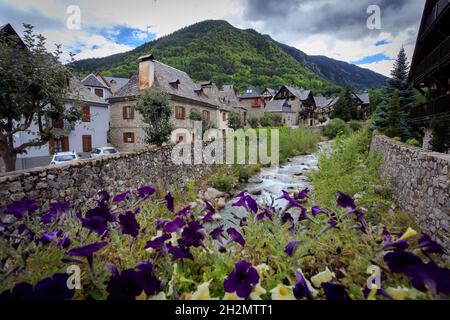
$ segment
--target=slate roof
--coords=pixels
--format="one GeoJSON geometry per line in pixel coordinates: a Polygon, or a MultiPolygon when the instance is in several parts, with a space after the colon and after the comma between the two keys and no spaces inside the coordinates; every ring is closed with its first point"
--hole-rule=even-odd
{"type": "Polygon", "coordinates": [[[287,101],[288,100],[272,100],[266,104],[266,112],[278,112],[293,113],[293,112],[287,101]]]}
{"type": "Polygon", "coordinates": [[[289,86],[285,86],[291,93],[299,99],[303,101],[307,100],[311,92],[311,90],[302,91],[302,90],[292,87],[289,86]]]}
{"type": "Polygon", "coordinates": [[[220,91],[219,93],[223,103],[227,104],[233,108],[239,108],[245,110],[249,110],[244,105],[240,103],[239,99],[236,93],[235,87],[232,85],[224,85],[220,91]]]}
{"type": "Polygon", "coordinates": [[[361,100],[363,104],[370,104],[370,100],[369,95],[368,93],[358,93],[360,94],[355,94],[358,98],[359,99],[361,100]]]}
{"type": "Polygon", "coordinates": [[[107,80],[112,92],[114,93],[116,92],[126,84],[130,79],[128,78],[109,77],[108,77],[103,77],[107,80]]]}
{"type": "Polygon", "coordinates": [[[69,99],[81,101],[94,104],[101,105],[107,107],[108,105],[109,104],[102,99],[94,94],[88,89],[86,88],[80,80],[75,77],[70,78],[69,89],[70,87],[69,99]]]}
{"type": "Polygon", "coordinates": [[[247,91],[243,93],[238,96],[241,99],[249,99],[262,98],[262,95],[257,91],[253,89],[248,89],[247,91]]]}
{"type": "MultiPolygon", "coordinates": [[[[194,82],[187,73],[167,65],[156,60],[153,60],[155,67],[155,81],[153,86],[173,96],[184,98],[211,105],[213,107],[224,107],[219,100],[219,96],[215,94],[209,95],[197,93],[202,87],[194,82]],[[180,83],[177,87],[172,86],[170,83],[179,79],[180,83]]],[[[136,97],[139,93],[139,83],[138,75],[135,73],[127,83],[114,94],[112,98],[136,97]]]]}
{"type": "Polygon", "coordinates": [[[331,99],[328,99],[322,96],[314,96],[315,103],[318,108],[324,107],[328,105],[330,103],[331,99]]]}
{"type": "Polygon", "coordinates": [[[267,91],[268,94],[273,97],[274,96],[276,95],[276,90],[271,88],[267,88],[263,91],[267,91]]]}
{"type": "Polygon", "coordinates": [[[93,87],[108,88],[105,84],[100,81],[94,74],[90,74],[82,80],[82,83],[86,86],[93,87]]]}

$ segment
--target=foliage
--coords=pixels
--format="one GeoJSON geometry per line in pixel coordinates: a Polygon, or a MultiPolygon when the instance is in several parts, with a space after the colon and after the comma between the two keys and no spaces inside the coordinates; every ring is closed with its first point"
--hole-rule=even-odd
{"type": "Polygon", "coordinates": [[[282,115],[278,114],[273,114],[272,117],[272,126],[275,127],[280,127],[284,124],[283,123],[282,115]]]}
{"type": "Polygon", "coordinates": [[[322,124],[326,122],[327,120],[328,119],[324,116],[319,116],[318,121],[322,124]]]}
{"type": "Polygon", "coordinates": [[[315,151],[320,138],[318,134],[311,132],[305,127],[301,127],[297,129],[293,129],[288,127],[279,128],[280,149],[279,158],[281,163],[286,162],[289,158],[303,154],[307,154],[315,151]]]}
{"type": "Polygon", "coordinates": [[[357,131],[361,129],[363,126],[360,121],[353,120],[349,122],[348,123],[349,128],[353,131],[357,131]]]}
{"type": "Polygon", "coordinates": [[[189,116],[189,119],[193,121],[201,121],[202,123],[202,133],[204,134],[205,132],[213,127],[212,123],[210,121],[207,116],[206,116],[198,110],[196,109],[191,109],[189,116]]]}
{"type": "Polygon", "coordinates": [[[372,115],[383,100],[385,95],[386,95],[386,88],[382,87],[383,88],[374,89],[370,89],[368,90],[370,101],[370,103],[368,111],[368,115],[372,115]]]}
{"type": "MultiPolygon", "coordinates": [[[[70,106],[65,106],[69,95],[69,83],[72,76],[67,68],[58,61],[62,53],[58,44],[54,52],[48,52],[46,48],[46,39],[41,35],[35,34],[33,26],[25,24],[25,35],[23,40],[27,48],[20,47],[19,40],[12,36],[0,38],[0,68],[1,72],[0,83],[0,155],[4,160],[7,171],[14,171],[17,155],[26,153],[30,148],[44,146],[54,135],[53,128],[55,121],[63,121],[74,122],[80,119],[81,115],[78,103],[74,103],[70,106]],[[29,141],[21,143],[13,137],[23,132],[30,132],[35,133],[29,141]]],[[[72,98],[76,100],[78,94],[74,91],[72,98]]]]}
{"type": "Polygon", "coordinates": [[[412,138],[412,139],[407,140],[405,143],[410,146],[420,148],[422,147],[422,144],[416,139],[412,138]]]}
{"type": "Polygon", "coordinates": [[[216,189],[223,192],[229,192],[234,189],[238,186],[239,182],[237,177],[229,173],[228,170],[223,170],[218,172],[213,176],[212,181],[212,186],[216,189]]]}
{"type": "Polygon", "coordinates": [[[339,99],[333,112],[331,116],[333,118],[339,118],[345,121],[349,121],[353,119],[357,119],[357,107],[353,98],[352,90],[348,86],[340,93],[339,99]]]}
{"type": "Polygon", "coordinates": [[[450,120],[446,119],[438,118],[433,118],[431,123],[432,137],[430,141],[430,145],[432,146],[433,151],[444,153],[448,152],[450,148],[450,120]]]}
{"type": "Polygon", "coordinates": [[[260,125],[263,127],[272,127],[273,125],[273,118],[272,120],[273,115],[270,113],[264,113],[263,117],[260,118],[260,125]]]}
{"type": "Polygon", "coordinates": [[[337,118],[330,120],[324,130],[324,135],[330,138],[334,138],[341,132],[344,134],[348,134],[350,130],[349,127],[345,121],[341,119],[337,118]]]}
{"type": "Polygon", "coordinates": [[[402,119],[404,116],[401,109],[399,96],[397,91],[395,91],[392,96],[389,102],[388,107],[388,116],[386,122],[385,134],[389,137],[404,137],[406,133],[405,134],[405,129],[402,123],[399,119],[402,119]]]}
{"type": "Polygon", "coordinates": [[[139,97],[136,103],[136,110],[139,111],[142,116],[143,120],[147,125],[144,129],[146,134],[145,143],[152,145],[161,145],[169,141],[173,126],[171,122],[172,109],[170,105],[169,97],[167,93],[150,88],[145,90],[139,97]]]}
{"type": "Polygon", "coordinates": [[[228,124],[229,127],[235,130],[241,129],[244,128],[245,124],[245,122],[243,116],[237,112],[232,111],[232,112],[229,113],[228,124]]]}
{"type": "Polygon", "coordinates": [[[255,117],[250,117],[248,121],[248,125],[249,124],[251,128],[257,128],[259,125],[259,118],[255,117]]]}
{"type": "Polygon", "coordinates": [[[129,77],[136,73],[138,66],[138,57],[151,52],[159,61],[186,72],[197,82],[206,81],[212,81],[221,86],[225,84],[233,84],[241,91],[248,87],[280,87],[284,85],[289,85],[317,90],[325,90],[338,91],[338,87],[325,80],[295,60],[292,56],[280,49],[274,41],[253,31],[238,29],[223,21],[205,21],[182,29],[169,35],[143,45],[129,52],[99,59],[90,59],[77,62],[73,65],[79,71],[85,74],[98,70],[102,70],[104,75],[110,76],[129,77]]]}

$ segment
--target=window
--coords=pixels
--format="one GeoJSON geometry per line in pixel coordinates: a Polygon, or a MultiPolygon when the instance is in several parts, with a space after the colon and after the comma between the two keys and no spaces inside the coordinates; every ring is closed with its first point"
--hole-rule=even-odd
{"type": "Polygon", "coordinates": [[[183,107],[177,106],[176,109],[176,119],[183,120],[185,120],[186,116],[185,108],[183,107]]]}
{"type": "Polygon", "coordinates": [[[223,112],[222,115],[222,119],[225,123],[227,120],[227,116],[226,112],[223,112]]]}
{"type": "Polygon", "coordinates": [[[92,150],[92,136],[90,135],[83,135],[82,138],[82,146],[83,152],[91,152],[92,150]]]}
{"type": "Polygon", "coordinates": [[[176,139],[176,143],[182,143],[186,141],[186,137],[185,134],[177,134],[176,139]]]}
{"type": "Polygon", "coordinates": [[[205,110],[206,111],[202,111],[204,112],[202,113],[205,119],[208,119],[206,120],[210,121],[210,112],[205,110]]]}
{"type": "Polygon", "coordinates": [[[134,107],[128,106],[124,106],[123,109],[123,119],[126,120],[133,120],[134,118],[134,107]]]}
{"type": "Polygon", "coordinates": [[[88,105],[84,105],[82,108],[82,122],[90,122],[91,120],[90,107],[88,105]]]}
{"type": "Polygon", "coordinates": [[[49,143],[49,151],[50,155],[61,152],[68,152],[69,150],[69,138],[66,136],[62,136],[64,137],[55,138],[50,140],[49,143]]]}
{"type": "Polygon", "coordinates": [[[95,95],[97,95],[97,96],[102,98],[104,97],[104,93],[103,89],[99,88],[95,88],[94,91],[95,95]]]}
{"type": "Polygon", "coordinates": [[[135,136],[134,132],[126,132],[124,133],[123,134],[123,142],[126,143],[135,143],[135,136]]]}

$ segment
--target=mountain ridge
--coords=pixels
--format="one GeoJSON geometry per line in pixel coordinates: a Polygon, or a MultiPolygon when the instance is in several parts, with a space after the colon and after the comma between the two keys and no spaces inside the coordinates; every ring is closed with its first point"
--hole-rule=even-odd
{"type": "Polygon", "coordinates": [[[183,28],[163,37],[144,44],[130,51],[116,54],[102,58],[94,58],[77,61],[72,64],[75,70],[82,74],[85,74],[101,70],[104,75],[124,77],[129,77],[137,71],[138,57],[151,52],[159,60],[176,68],[187,72],[196,81],[206,81],[211,80],[219,84],[233,83],[241,90],[247,87],[279,87],[285,84],[312,89],[323,94],[328,95],[339,91],[339,86],[348,85],[358,89],[365,89],[383,86],[387,78],[372,71],[323,56],[310,56],[298,49],[273,40],[270,36],[261,34],[253,29],[239,29],[224,20],[207,20],[183,28]]]}

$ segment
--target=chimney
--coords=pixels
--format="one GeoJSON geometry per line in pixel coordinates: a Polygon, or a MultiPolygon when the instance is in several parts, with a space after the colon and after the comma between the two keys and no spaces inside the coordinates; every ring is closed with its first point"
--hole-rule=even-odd
{"type": "Polygon", "coordinates": [[[155,58],[152,54],[148,54],[150,55],[143,56],[139,58],[139,90],[144,90],[149,88],[153,86],[155,75],[155,69],[154,62],[155,58]]]}

